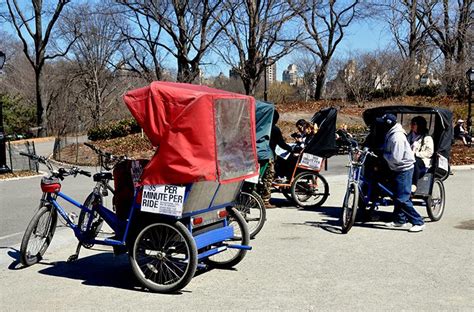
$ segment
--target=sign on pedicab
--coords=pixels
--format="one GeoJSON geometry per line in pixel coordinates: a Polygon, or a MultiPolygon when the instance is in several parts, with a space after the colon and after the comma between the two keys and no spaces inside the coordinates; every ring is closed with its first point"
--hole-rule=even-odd
{"type": "Polygon", "coordinates": [[[317,170],[321,169],[321,165],[323,158],[307,153],[303,153],[302,157],[301,158],[300,165],[305,166],[312,169],[317,170]]]}
{"type": "Polygon", "coordinates": [[[144,185],[141,206],[141,210],[147,212],[168,215],[178,217],[182,216],[185,193],[185,187],[170,185],[144,185]]]}

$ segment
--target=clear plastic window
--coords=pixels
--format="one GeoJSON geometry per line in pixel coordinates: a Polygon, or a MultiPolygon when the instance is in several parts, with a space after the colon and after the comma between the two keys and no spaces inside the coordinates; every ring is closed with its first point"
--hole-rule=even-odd
{"type": "Polygon", "coordinates": [[[255,168],[255,162],[252,144],[250,109],[251,106],[248,100],[242,99],[219,99],[215,101],[215,112],[217,155],[219,173],[221,181],[247,175],[253,172],[255,168]]]}

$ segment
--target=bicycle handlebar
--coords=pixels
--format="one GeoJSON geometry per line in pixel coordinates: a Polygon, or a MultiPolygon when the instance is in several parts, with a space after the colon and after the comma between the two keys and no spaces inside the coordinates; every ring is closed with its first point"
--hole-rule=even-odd
{"type": "Polygon", "coordinates": [[[126,156],[117,156],[107,152],[105,152],[100,149],[89,143],[85,142],[84,145],[90,148],[101,157],[101,163],[100,165],[105,169],[109,171],[113,169],[117,163],[123,160],[124,160],[129,158],[126,156]],[[112,166],[109,164],[113,162],[117,162],[112,166]]]}
{"type": "Polygon", "coordinates": [[[90,177],[92,176],[91,172],[84,170],[81,169],[77,167],[73,167],[69,169],[62,168],[62,167],[57,169],[59,170],[55,171],[54,171],[52,166],[50,162],[47,158],[43,156],[39,156],[35,154],[20,152],[19,154],[23,156],[27,157],[33,160],[41,163],[47,166],[48,170],[50,171],[52,176],[62,179],[67,176],[71,175],[75,176],[78,174],[84,175],[85,176],[90,177]]]}

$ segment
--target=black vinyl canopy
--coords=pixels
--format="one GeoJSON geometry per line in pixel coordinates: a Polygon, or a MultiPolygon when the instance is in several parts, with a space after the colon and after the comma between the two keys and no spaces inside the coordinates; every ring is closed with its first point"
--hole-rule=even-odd
{"type": "Polygon", "coordinates": [[[382,106],[365,110],[362,117],[367,126],[373,128],[377,117],[381,117],[385,114],[390,113],[396,115],[398,119],[400,115],[409,114],[418,114],[422,115],[427,114],[435,116],[435,120],[433,134],[433,139],[435,146],[435,151],[440,154],[449,159],[453,137],[453,126],[452,122],[453,114],[450,110],[442,108],[430,107],[408,106],[382,106]]]}
{"type": "Polygon", "coordinates": [[[303,152],[326,158],[328,158],[338,153],[338,148],[336,144],[336,128],[337,110],[332,107],[330,108],[326,108],[319,111],[312,117],[311,122],[317,125],[319,129],[312,139],[305,148],[303,152]]]}

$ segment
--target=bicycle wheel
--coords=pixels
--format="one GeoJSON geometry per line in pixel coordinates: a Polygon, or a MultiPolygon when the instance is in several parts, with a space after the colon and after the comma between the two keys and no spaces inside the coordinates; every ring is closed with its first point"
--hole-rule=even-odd
{"type": "Polygon", "coordinates": [[[298,174],[295,178],[291,186],[291,192],[293,200],[295,201],[297,205],[303,208],[314,208],[322,206],[326,200],[329,195],[329,186],[326,180],[323,176],[316,172],[305,171],[298,174]]]}
{"type": "MultiPolygon", "coordinates": [[[[226,248],[226,250],[221,252],[206,259],[206,263],[216,268],[224,268],[226,269],[231,268],[237,264],[246,256],[247,250],[243,249],[226,248]]],[[[250,241],[249,232],[246,224],[244,219],[238,211],[234,208],[230,208],[228,211],[229,225],[233,226],[234,230],[234,236],[229,242],[233,244],[248,245],[250,241]]]]}
{"type": "Polygon", "coordinates": [[[432,221],[439,221],[444,213],[445,203],[445,190],[443,182],[441,179],[435,178],[434,182],[431,196],[428,196],[425,200],[428,215],[432,221]]]}
{"type": "MultiPolygon", "coordinates": [[[[85,210],[81,210],[78,220],[78,226],[84,238],[92,240],[92,239],[96,238],[100,231],[103,223],[103,219],[102,218],[97,211],[93,209],[94,194],[93,192],[88,195],[83,205],[89,209],[94,210],[91,212],[86,212],[85,210]],[[92,216],[92,220],[89,227],[89,221],[92,216]]],[[[91,248],[95,245],[90,243],[81,242],[82,246],[86,248],[91,248]]],[[[98,205],[102,205],[103,201],[103,196],[99,195],[98,205]]]]}
{"type": "Polygon", "coordinates": [[[43,256],[50,244],[56,228],[57,218],[57,211],[51,206],[43,206],[35,213],[28,226],[22,239],[20,250],[20,262],[25,266],[29,266],[41,261],[43,256]]]}
{"type": "Polygon", "coordinates": [[[238,210],[245,220],[247,224],[249,232],[250,238],[254,238],[261,230],[266,220],[266,210],[262,198],[254,191],[250,192],[252,193],[242,192],[240,193],[237,199],[235,208],[238,210]]]}
{"type": "Polygon", "coordinates": [[[347,188],[346,193],[344,198],[342,215],[341,219],[342,223],[341,225],[342,229],[342,233],[346,234],[349,232],[355,221],[357,212],[359,196],[359,191],[357,183],[350,183],[347,188]]]}
{"type": "Polygon", "coordinates": [[[187,228],[179,222],[169,223],[160,222],[149,225],[140,231],[134,242],[129,256],[133,272],[141,284],[152,291],[163,293],[169,293],[177,291],[186,286],[191,280],[195,273],[197,266],[197,249],[193,238],[187,228]]]}

